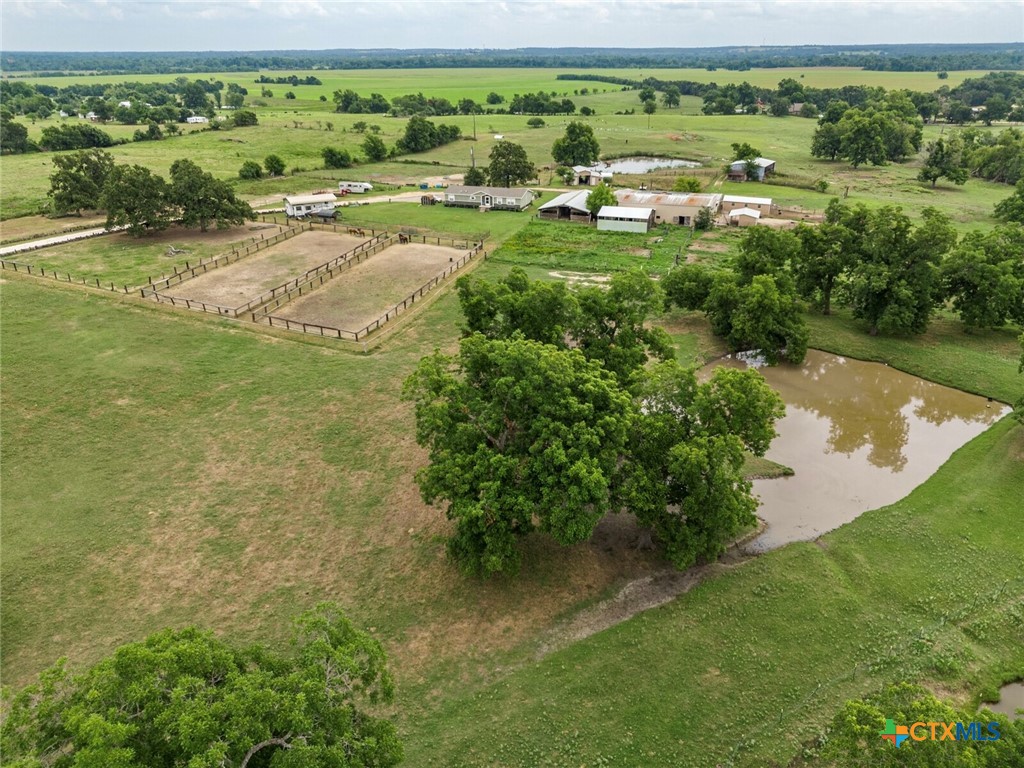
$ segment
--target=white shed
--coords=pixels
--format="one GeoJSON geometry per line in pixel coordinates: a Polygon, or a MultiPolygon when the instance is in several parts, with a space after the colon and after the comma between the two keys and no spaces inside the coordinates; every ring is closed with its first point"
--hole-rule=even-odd
{"type": "Polygon", "coordinates": [[[336,197],[333,193],[309,194],[308,195],[290,196],[284,198],[286,215],[290,217],[302,217],[316,215],[322,212],[334,212],[336,203],[336,197]]]}
{"type": "Polygon", "coordinates": [[[751,226],[757,224],[761,216],[761,211],[747,207],[739,207],[728,212],[728,219],[730,224],[741,226],[751,226]]]}
{"type": "Polygon", "coordinates": [[[602,206],[597,215],[597,230],[645,233],[654,225],[655,215],[655,210],[651,208],[612,206],[602,206]]]}

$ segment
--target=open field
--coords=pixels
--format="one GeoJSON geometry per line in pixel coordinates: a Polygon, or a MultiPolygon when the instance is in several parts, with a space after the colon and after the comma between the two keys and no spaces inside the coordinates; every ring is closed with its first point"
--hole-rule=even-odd
{"type": "Polygon", "coordinates": [[[307,231],[241,260],[173,286],[166,290],[166,294],[232,308],[237,307],[321,264],[325,263],[364,242],[364,238],[324,231],[307,231]]]}
{"type": "Polygon", "coordinates": [[[35,239],[81,229],[103,226],[106,220],[106,215],[85,215],[81,217],[73,216],[57,218],[51,218],[43,216],[28,216],[0,221],[0,244],[10,243],[30,239],[35,239]]]}
{"type": "MultiPolygon", "coordinates": [[[[485,582],[464,575],[444,557],[445,513],[423,504],[413,478],[427,456],[415,443],[412,406],[400,398],[402,383],[424,353],[455,350],[462,320],[451,288],[403,319],[369,355],[322,339],[176,310],[147,301],[5,274],[0,295],[0,344],[3,350],[0,548],[3,612],[0,640],[5,685],[19,686],[64,654],[75,669],[162,627],[197,624],[231,640],[286,647],[291,617],[322,600],[333,600],[384,645],[399,685],[394,714],[411,766],[785,766],[846,701],[895,680],[919,681],[942,696],[971,704],[1003,682],[1024,677],[1024,526],[1024,427],[1007,418],[966,445],[905,500],[869,513],[815,542],[794,544],[747,562],[732,557],[704,568],[685,595],[585,639],[569,644],[563,628],[589,608],[667,569],[658,552],[638,548],[635,528],[613,515],[594,541],[564,549],[539,536],[526,542],[522,573],[485,582]]],[[[633,105],[635,94],[608,90],[593,124],[604,153],[649,152],[704,160],[709,191],[757,195],[820,212],[835,195],[872,206],[899,204],[914,218],[928,204],[951,215],[960,230],[992,228],[992,206],[1012,189],[976,181],[930,190],[914,180],[920,161],[858,170],[809,158],[813,119],[692,116],[684,112],[615,117],[607,111],[633,105]],[[781,181],[829,181],[827,194],[791,186],[721,183],[715,176],[734,141],[748,141],[779,162],[781,181]]],[[[271,85],[276,95],[256,126],[112,148],[119,161],[145,164],[164,175],[175,158],[188,156],[221,178],[233,178],[241,162],[275,152],[306,172],[235,187],[252,199],[327,187],[340,178],[411,182],[465,171],[471,146],[484,163],[496,132],[523,143],[534,162],[545,166],[568,118],[554,117],[532,131],[521,116],[478,116],[478,138],[400,160],[336,171],[317,170],[321,146],[359,147],[353,121],[379,122],[390,145],[406,121],[329,113],[312,88],[271,85]]],[[[521,264],[530,277],[602,285],[614,271],[640,266],[661,275],[678,257],[726,266],[741,235],[721,229],[695,239],[682,227],[633,235],[535,219],[535,213],[480,212],[399,202],[345,207],[340,227],[409,228],[473,240],[487,232],[490,258],[470,263],[474,275],[494,280],[521,264]]],[[[1017,328],[968,334],[944,311],[922,337],[872,337],[841,307],[833,316],[808,315],[812,347],[888,365],[1006,403],[1024,392],[1017,328]]],[[[461,251],[396,244],[274,313],[334,326],[363,324],[448,265],[461,251]]],[[[18,260],[130,285],[273,230],[256,225],[204,235],[176,229],[138,241],[119,234],[29,254],[18,260]],[[190,251],[169,259],[167,245],[190,251]]],[[[351,247],[347,236],[316,231],[171,288],[231,305],[351,247]]],[[[428,82],[416,71],[322,73],[325,94],[338,87],[394,93],[466,94],[539,90],[555,73],[526,70],[435,71],[428,82]]],[[[50,157],[0,157],[0,216],[32,209],[45,195],[50,157]]],[[[684,364],[703,362],[725,351],[700,314],[674,310],[659,318],[684,364]]],[[[808,84],[896,83],[932,90],[935,74],[805,70],[808,84]]],[[[673,77],[740,79],[798,77],[795,71],[712,72],[685,69],[673,77]]],[[[751,461],[750,472],[778,474],[780,466],[751,461]]],[[[472,132],[472,117],[437,118],[472,132]]],[[[29,233],[51,221],[4,223],[29,233]]],[[[929,125],[926,142],[944,131],[929,125]]]]}
{"type": "Polygon", "coordinates": [[[328,282],[322,287],[275,310],[273,315],[297,321],[345,330],[359,330],[368,325],[464,255],[464,251],[444,246],[410,243],[389,247],[328,282]]]}
{"type": "Polygon", "coordinates": [[[233,246],[275,235],[282,229],[276,224],[254,222],[242,226],[225,229],[213,228],[205,232],[173,226],[162,232],[136,239],[125,233],[117,233],[20,254],[13,258],[17,261],[69,273],[75,277],[100,280],[130,287],[145,283],[148,278],[172,273],[176,267],[184,269],[186,262],[192,264],[231,251],[233,246]],[[171,255],[169,251],[171,247],[183,252],[171,255]]]}

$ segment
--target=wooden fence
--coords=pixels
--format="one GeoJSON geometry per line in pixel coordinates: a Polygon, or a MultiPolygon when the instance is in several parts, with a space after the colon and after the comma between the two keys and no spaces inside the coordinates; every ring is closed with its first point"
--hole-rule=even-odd
{"type": "Polygon", "coordinates": [[[195,265],[191,265],[186,261],[186,267],[180,270],[176,268],[172,275],[156,280],[149,278],[148,285],[142,288],[142,297],[155,296],[158,290],[167,288],[206,273],[210,271],[237,261],[262,249],[268,248],[311,228],[309,225],[299,225],[285,230],[267,239],[255,240],[250,244],[239,248],[235,248],[229,253],[214,257],[206,261],[201,261],[195,265]]]}
{"type": "MultiPolygon", "coordinates": [[[[403,312],[453,273],[477,256],[481,254],[486,258],[486,254],[483,250],[483,243],[479,242],[473,245],[470,251],[443,271],[366,326],[356,331],[347,330],[294,320],[269,314],[270,308],[266,308],[261,319],[255,313],[252,317],[253,321],[266,320],[270,326],[324,337],[362,341],[371,333],[403,312]]],[[[427,243],[431,240],[436,240],[438,245],[443,243],[436,238],[418,236],[412,236],[427,243]]],[[[452,240],[452,246],[456,248],[456,243],[452,240]]]]}
{"type": "Polygon", "coordinates": [[[72,284],[78,284],[118,293],[132,294],[135,290],[127,285],[117,286],[111,282],[101,282],[98,278],[92,279],[75,277],[66,272],[62,272],[52,269],[48,271],[41,267],[8,260],[0,259],[0,269],[9,270],[16,272],[72,284]]]}
{"type": "MultiPolygon", "coordinates": [[[[264,305],[278,300],[272,308],[277,308],[301,293],[304,287],[307,292],[312,289],[307,287],[318,280],[317,287],[328,279],[348,269],[382,250],[395,242],[397,237],[385,231],[379,234],[325,263],[308,270],[300,276],[273,288],[236,309],[236,314],[252,313],[264,305]]],[[[262,315],[268,314],[269,310],[260,310],[262,315]]],[[[254,313],[253,320],[257,320],[254,313]]]]}

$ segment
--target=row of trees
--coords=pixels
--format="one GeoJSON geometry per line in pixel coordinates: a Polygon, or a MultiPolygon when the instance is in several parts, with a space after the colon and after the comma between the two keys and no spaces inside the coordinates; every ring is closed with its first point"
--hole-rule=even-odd
{"type": "Polygon", "coordinates": [[[256,766],[386,768],[402,762],[403,749],[393,724],[366,711],[374,705],[393,701],[394,684],[380,643],[354,626],[335,605],[324,603],[296,618],[291,652],[281,653],[262,646],[237,647],[195,628],[161,631],[140,642],[127,644],[82,673],[72,673],[63,660],[40,675],[39,681],[5,698],[0,744],[5,764],[13,768],[91,766],[110,768],[149,768],[178,766],[248,768],[256,766]]]}
{"type": "Polygon", "coordinates": [[[50,194],[55,212],[66,213],[98,208],[107,211],[107,227],[125,226],[131,235],[138,237],[146,232],[164,229],[175,219],[187,227],[199,227],[204,232],[211,223],[221,228],[255,219],[255,214],[247,203],[237,199],[230,185],[206,172],[190,160],[182,159],[175,161],[170,168],[170,184],[147,168],[136,165],[116,165],[112,156],[102,150],[95,149],[55,156],[50,194]]]}
{"type": "Polygon", "coordinates": [[[417,474],[421,490],[427,502],[444,501],[457,529],[447,544],[450,555],[469,572],[488,574],[517,570],[522,537],[539,530],[565,546],[587,540],[605,512],[629,510],[656,535],[668,558],[678,567],[717,557],[742,530],[753,523],[756,502],[740,472],[745,450],[762,456],[774,434],[774,421],[782,415],[783,403],[756,372],[721,369],[705,384],[674,362],[672,344],[663,330],[646,325],[665,300],[660,287],[640,271],[614,275],[607,290],[585,288],[570,292],[563,283],[531,282],[519,268],[495,283],[464,276],[457,283],[466,334],[455,357],[436,353],[423,359],[405,384],[404,395],[415,403],[418,441],[430,450],[430,464],[417,474]]]}
{"type": "Polygon", "coordinates": [[[968,330],[1000,327],[1009,322],[1024,324],[1024,228],[1012,224],[987,233],[971,232],[959,240],[947,216],[926,207],[917,226],[898,208],[869,209],[862,205],[848,206],[835,199],[828,206],[823,224],[817,227],[800,226],[791,232],[754,227],[745,237],[733,271],[714,271],[700,265],[681,265],[668,274],[663,282],[670,301],[681,307],[706,311],[715,331],[728,338],[735,349],[762,349],[770,360],[779,357],[794,359],[790,352],[807,343],[795,300],[804,299],[828,315],[835,300],[851,307],[854,317],[866,321],[870,333],[924,333],[937,306],[949,303],[968,330]],[[762,286],[753,290],[760,277],[762,286]]]}

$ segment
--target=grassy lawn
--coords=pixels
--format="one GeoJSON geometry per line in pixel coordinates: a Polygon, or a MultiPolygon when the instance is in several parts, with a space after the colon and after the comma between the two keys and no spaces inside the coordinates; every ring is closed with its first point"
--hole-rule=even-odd
{"type": "Polygon", "coordinates": [[[131,287],[146,283],[148,277],[157,278],[173,272],[175,267],[184,268],[186,263],[193,264],[231,251],[232,247],[275,234],[280,229],[258,222],[223,230],[213,228],[206,232],[173,226],[163,232],[136,238],[124,233],[111,234],[15,255],[11,257],[15,261],[71,274],[73,278],[99,279],[103,282],[131,287]],[[169,256],[169,246],[185,252],[169,256]]]}

